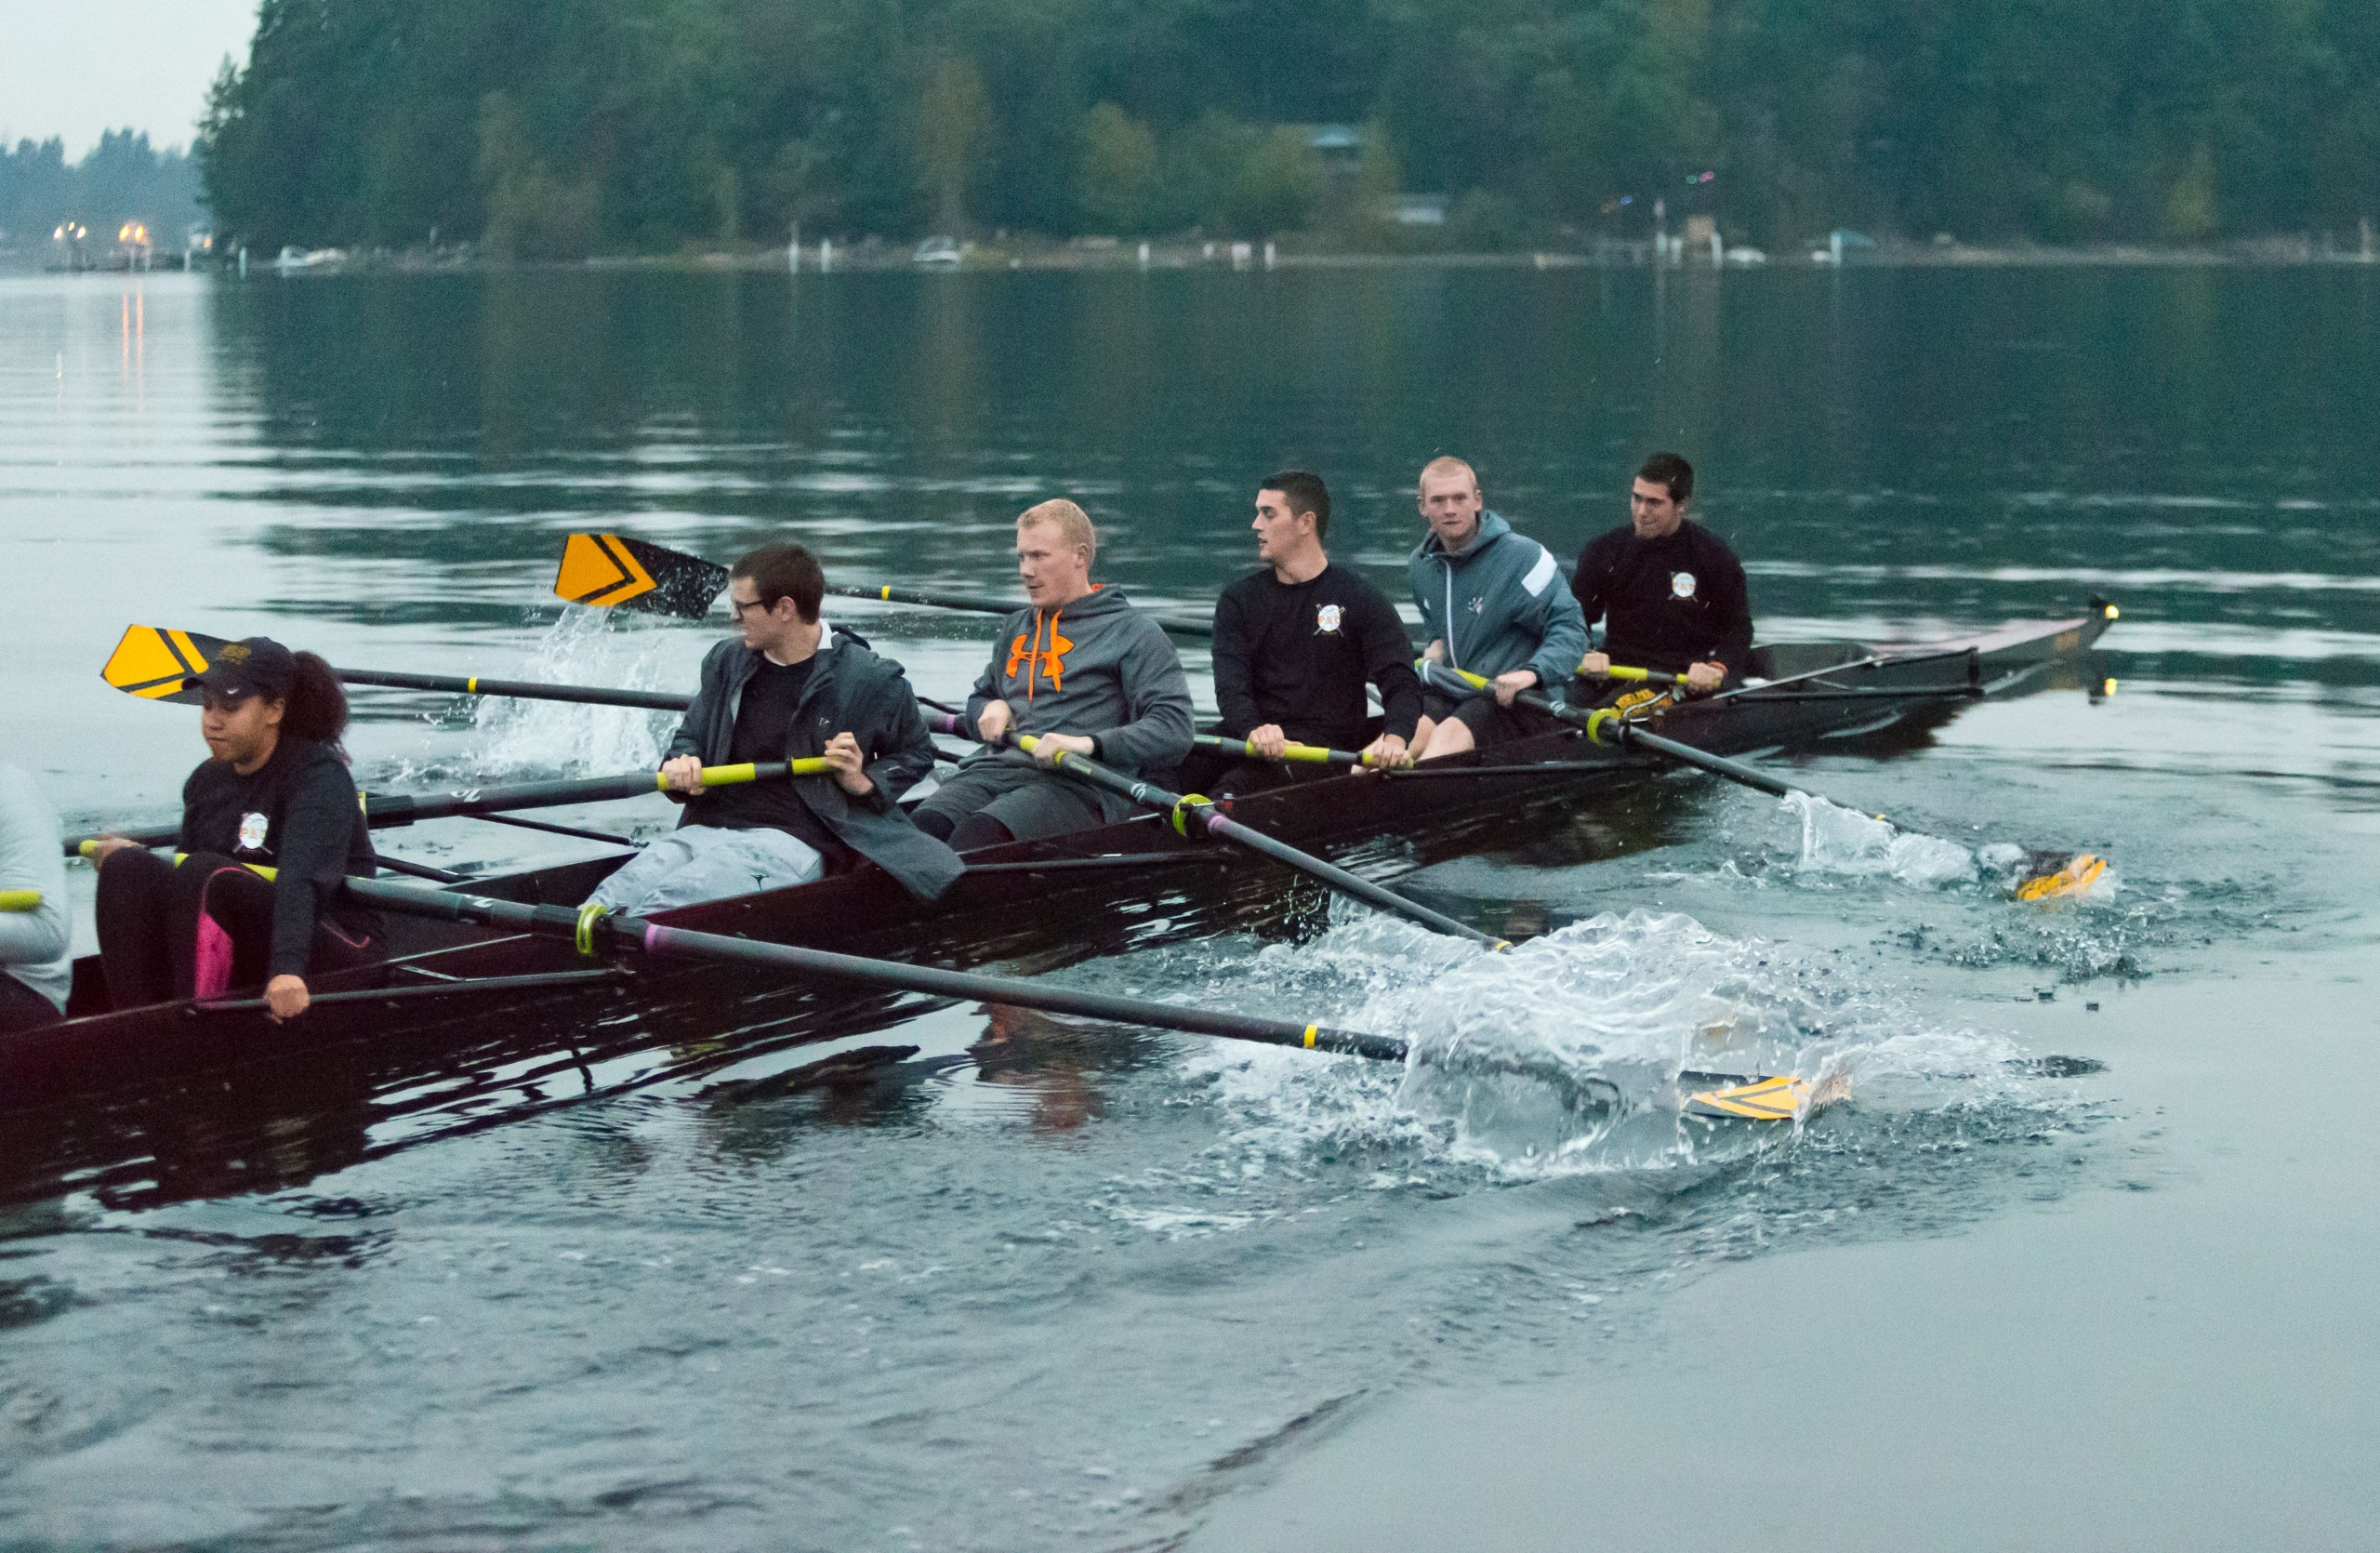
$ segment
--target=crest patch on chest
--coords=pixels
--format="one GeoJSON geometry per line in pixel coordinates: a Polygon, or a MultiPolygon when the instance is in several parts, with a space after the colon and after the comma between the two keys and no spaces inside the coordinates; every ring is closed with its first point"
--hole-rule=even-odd
{"type": "Polygon", "coordinates": [[[265,848],[270,824],[269,817],[261,812],[248,812],[242,816],[237,833],[238,851],[257,851],[265,848]]]}
{"type": "Polygon", "coordinates": [[[1337,604],[1325,604],[1318,607],[1316,613],[1316,631],[1320,634],[1339,634],[1342,620],[1342,607],[1337,604]]]}
{"type": "Polygon", "coordinates": [[[1680,571],[1672,575],[1672,589],[1673,596],[1681,600],[1692,600],[1696,595],[1697,580],[1693,574],[1680,571]]]}

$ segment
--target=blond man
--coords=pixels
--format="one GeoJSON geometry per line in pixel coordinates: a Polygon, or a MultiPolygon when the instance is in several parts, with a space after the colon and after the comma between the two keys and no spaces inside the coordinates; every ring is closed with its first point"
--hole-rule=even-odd
{"type": "Polygon", "coordinates": [[[1191,750],[1194,727],[1188,684],[1172,645],[1154,619],[1130,604],[1119,590],[1091,581],[1098,535],[1079,506],[1060,498],[1028,508],[1016,522],[1018,573],[1029,604],[1006,618],[968,704],[967,717],[988,745],[1010,733],[1039,735],[1036,754],[991,748],[972,757],[916,810],[917,826],[961,851],[1103,825],[1129,816],[1130,802],[1084,786],[1051,770],[1047,763],[1060,751],[1077,752],[1131,774],[1154,776],[1168,773],[1191,750]]]}

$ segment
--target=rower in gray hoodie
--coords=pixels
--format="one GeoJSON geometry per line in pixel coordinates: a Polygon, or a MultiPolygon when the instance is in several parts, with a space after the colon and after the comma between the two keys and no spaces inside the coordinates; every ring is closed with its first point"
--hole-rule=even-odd
{"type": "Polygon", "coordinates": [[[1194,729],[1191,696],[1178,657],[1161,628],[1113,587],[1096,587],[1089,580],[1097,538],[1087,515],[1072,501],[1058,499],[1038,504],[1017,519],[1019,573],[1031,604],[1004,619],[989,663],[971,694],[966,716],[988,745],[1008,733],[1040,735],[1035,757],[1013,750],[986,750],[972,757],[914,812],[918,827],[960,851],[1112,823],[1132,813],[1130,802],[1078,782],[1050,768],[1048,759],[1068,750],[1139,776],[1165,774],[1191,751],[1194,729]]]}
{"type": "Polygon", "coordinates": [[[1547,548],[1514,531],[1504,518],[1486,510],[1475,474],[1462,460],[1440,457],[1422,469],[1419,484],[1420,508],[1431,529],[1408,558],[1409,581],[1430,645],[1424,657],[1495,681],[1491,688],[1460,696],[1425,676],[1424,712],[1412,745],[1423,761],[1502,743],[1552,727],[1550,720],[1512,704],[1522,691],[1559,694],[1576,673],[1588,647],[1584,617],[1547,548]]]}

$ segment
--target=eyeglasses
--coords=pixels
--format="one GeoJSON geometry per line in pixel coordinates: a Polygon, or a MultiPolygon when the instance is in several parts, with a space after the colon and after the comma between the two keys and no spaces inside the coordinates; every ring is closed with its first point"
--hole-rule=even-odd
{"type": "Polygon", "coordinates": [[[737,601],[731,596],[728,600],[733,617],[740,622],[747,610],[757,610],[765,613],[773,606],[757,600],[748,603],[737,601]]]}

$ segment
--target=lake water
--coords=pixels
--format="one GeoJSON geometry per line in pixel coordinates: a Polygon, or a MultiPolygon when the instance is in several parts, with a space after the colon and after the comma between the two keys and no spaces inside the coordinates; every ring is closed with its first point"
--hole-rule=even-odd
{"type": "MultiPolygon", "coordinates": [[[[1103,524],[1102,575],[1149,604],[1195,609],[1246,567],[1255,478],[1297,464],[1331,481],[1334,551],[1397,591],[1418,465],[1441,451],[1472,458],[1495,507],[1564,554],[1623,518],[1627,471],[1657,445],[1699,464],[1698,512],[1745,556],[1764,638],[1910,641],[2119,603],[2094,680],[1974,709],[1892,752],[1807,759],[1802,780],[1965,843],[2103,850],[2120,886],[2046,914],[1967,880],[1863,869],[1765,797],[1664,779],[1419,861],[1408,883],[1451,910],[1555,928],[1507,965],[1351,911],[1302,941],[1178,935],[1058,973],[1079,983],[1253,1006],[1319,999],[1351,1023],[1560,1028],[1635,1057],[1751,1025],[1853,1074],[1850,1099],[1801,1127],[1715,1143],[1627,1128],[1550,1155],[1455,1127],[1430,1094],[1365,1066],[952,1007],[879,1026],[927,1053],[866,1091],[762,1099],[663,1082],[503,1122],[392,1105],[334,1151],[303,1108],[78,1142],[73,1169],[16,1161],[0,1208],[0,1541],[22,1546],[2368,1546],[2380,1533],[2371,1466],[2380,1443],[2380,1148],[2365,1120],[2380,830],[2380,272],[2196,268],[1736,273],[1467,270],[995,275],[632,273],[0,279],[0,549],[11,576],[5,744],[77,828],[167,817],[199,746],[192,714],[112,693],[97,670],[127,623],[275,635],[350,666],[679,686],[724,626],[567,611],[548,591],[563,535],[613,528],[722,559],[777,534],[810,542],[836,579],[1004,593],[1013,513],[1046,494],[1078,497],[1103,524]],[[2058,1054],[2107,1065],[2080,1078],[2036,1079],[2011,1060],[2058,1054]]],[[[652,758],[665,718],[359,691],[356,769],[376,789],[633,769],[652,758]]],[[[984,649],[967,617],[838,606],[930,695],[961,693],[984,649]]],[[[487,869],[587,853],[582,843],[460,822],[391,834],[399,856],[487,869]]],[[[654,800],[573,817],[649,831],[669,816],[654,800]]]]}

